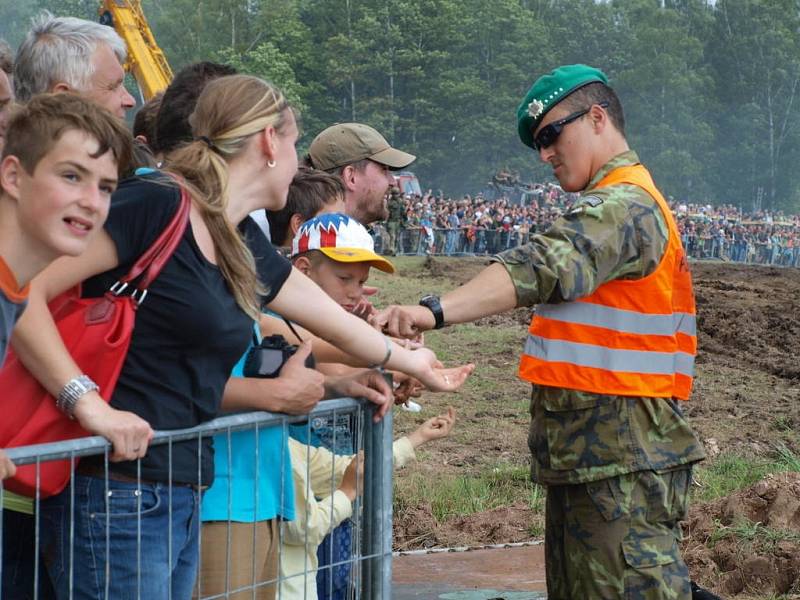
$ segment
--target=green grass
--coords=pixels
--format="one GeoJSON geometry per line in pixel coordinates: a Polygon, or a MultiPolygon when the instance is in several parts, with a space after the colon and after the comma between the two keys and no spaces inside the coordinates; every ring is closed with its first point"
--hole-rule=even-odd
{"type": "Polygon", "coordinates": [[[780,530],[767,527],[758,522],[753,522],[747,519],[741,519],[732,524],[727,526],[715,520],[715,528],[709,539],[709,544],[712,548],[720,540],[733,537],[740,541],[772,546],[782,541],[800,542],[800,533],[788,530],[780,530]]]}
{"type": "Polygon", "coordinates": [[[419,473],[405,479],[401,488],[396,489],[395,502],[395,511],[401,511],[406,507],[414,507],[422,502],[430,504],[434,518],[440,522],[459,516],[465,516],[505,506],[524,504],[538,513],[543,513],[545,496],[543,488],[531,482],[529,471],[526,467],[501,466],[488,471],[474,475],[447,476],[432,478],[419,473]]]}
{"type": "Polygon", "coordinates": [[[721,455],[708,465],[703,464],[695,470],[694,477],[698,487],[694,493],[694,501],[708,501],[725,496],[737,490],[748,487],[772,473],[789,472],[800,472],[800,457],[783,444],[775,445],[774,457],[768,459],[762,458],[746,457],[733,454],[725,454],[721,455]]]}

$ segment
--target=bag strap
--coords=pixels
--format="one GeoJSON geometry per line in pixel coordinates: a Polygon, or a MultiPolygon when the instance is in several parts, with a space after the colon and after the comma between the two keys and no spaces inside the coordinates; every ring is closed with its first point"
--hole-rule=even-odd
{"type": "Polygon", "coordinates": [[[147,288],[158,275],[177,247],[183,237],[188,221],[191,203],[188,193],[185,188],[181,187],[181,196],[178,208],[169,223],[150,247],[134,264],[128,273],[119,280],[121,284],[127,284],[144,274],[136,285],[136,289],[142,291],[147,288]]]}

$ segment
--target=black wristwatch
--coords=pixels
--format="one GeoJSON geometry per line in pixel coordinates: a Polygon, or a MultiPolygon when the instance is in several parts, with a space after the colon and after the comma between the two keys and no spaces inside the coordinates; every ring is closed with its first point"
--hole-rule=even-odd
{"type": "Polygon", "coordinates": [[[426,295],[419,300],[419,305],[424,306],[430,310],[433,314],[435,319],[435,324],[434,329],[440,329],[445,326],[443,311],[439,297],[435,295],[426,295]]]}

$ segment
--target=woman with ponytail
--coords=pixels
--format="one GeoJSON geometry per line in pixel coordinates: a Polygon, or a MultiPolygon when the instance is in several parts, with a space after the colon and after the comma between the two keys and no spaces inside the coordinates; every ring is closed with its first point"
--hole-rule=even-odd
{"type": "MultiPolygon", "coordinates": [[[[170,155],[168,176],[156,172],[122,182],[113,197],[107,223],[81,257],[58,260],[32,282],[28,309],[16,328],[13,344],[19,358],[55,398],[82,375],[65,348],[47,308],[47,301],[80,282],[84,296],[101,296],[151,245],[175,214],[181,194],[177,179],[192,197],[188,229],[138,309],[131,347],[109,404],[88,385],[73,404],[73,416],[89,432],[106,437],[114,447],[107,464],[102,457],[82,459],[72,483],[62,493],[41,503],[43,551],[58,597],[107,598],[190,599],[197,574],[200,494],[213,480],[213,451],[209,437],[147,448],[154,431],[192,427],[218,416],[231,370],[248,345],[262,306],[267,306],[363,360],[409,373],[434,390],[456,390],[472,370],[471,366],[444,370],[430,351],[411,351],[389,344],[382,335],[342,309],[267,245],[255,258],[244,241],[258,226],[246,216],[255,209],[281,209],[297,167],[295,114],[277,88],[257,78],[235,74],[207,84],[191,118],[195,140],[170,155]]],[[[376,383],[368,398],[381,405],[381,417],[390,407],[389,392],[376,383]]]]}

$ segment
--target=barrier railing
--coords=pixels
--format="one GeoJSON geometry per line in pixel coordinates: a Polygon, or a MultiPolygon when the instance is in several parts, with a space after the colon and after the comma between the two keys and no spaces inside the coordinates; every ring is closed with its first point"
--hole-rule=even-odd
{"type": "MultiPolygon", "coordinates": [[[[533,234],[528,231],[497,229],[481,229],[403,228],[393,234],[382,226],[376,226],[373,231],[376,251],[384,254],[413,255],[473,256],[491,255],[527,243],[533,234]]],[[[800,267],[800,246],[778,242],[749,241],[736,241],[719,237],[702,237],[682,235],[682,241],[689,257],[698,260],[720,260],[753,264],[800,267]]]]}
{"type": "MultiPolygon", "coordinates": [[[[258,453],[267,454],[259,445],[260,432],[280,430],[283,448],[288,448],[286,438],[290,431],[297,438],[312,437],[315,425],[328,423],[332,446],[341,446],[336,437],[348,432],[337,424],[349,420],[352,453],[364,451],[363,473],[356,467],[356,480],[363,480],[363,494],[355,500],[352,516],[352,551],[348,556],[334,555],[331,543],[328,557],[321,555],[320,573],[327,573],[327,590],[321,589],[320,598],[332,596],[336,572],[347,571],[345,598],[391,598],[392,521],[392,411],[377,423],[373,423],[374,405],[362,400],[338,399],[321,402],[309,415],[299,416],[259,412],[228,415],[190,429],[156,432],[150,447],[167,445],[171,465],[173,444],[197,439],[199,465],[200,439],[216,435],[225,456],[216,456],[218,466],[227,463],[229,477],[235,457],[231,440],[242,431],[252,433],[252,464],[258,465],[249,484],[255,492],[254,506],[258,506],[259,478],[268,477],[258,453]]],[[[231,548],[231,509],[242,489],[231,485],[223,495],[227,497],[227,544],[224,557],[224,589],[206,593],[199,584],[195,586],[192,598],[258,598],[262,588],[274,587],[276,598],[317,597],[309,589],[317,578],[308,557],[295,572],[286,564],[287,542],[283,527],[278,528],[279,562],[282,566],[278,576],[267,580],[259,580],[255,555],[253,551],[252,580],[243,585],[228,574],[235,563],[232,554],[242,548],[231,548]],[[291,579],[296,581],[291,594],[284,588],[291,579]]],[[[33,581],[29,582],[28,597],[51,598],[40,582],[45,570],[41,541],[45,526],[40,515],[50,500],[39,498],[39,470],[46,461],[67,459],[75,466],[82,457],[102,456],[106,491],[109,487],[110,445],[103,437],[88,437],[64,442],[5,449],[16,465],[36,465],[37,491],[34,503],[33,581]]],[[[316,451],[315,456],[329,459],[330,476],[324,484],[312,483],[310,463],[291,465],[295,472],[305,476],[307,502],[302,506],[300,496],[295,497],[299,529],[312,528],[310,502],[326,507],[329,521],[322,523],[322,531],[335,529],[333,502],[344,465],[350,463],[350,457],[333,458],[329,453],[316,451]]],[[[75,547],[75,504],[71,502],[64,531],[69,537],[70,552],[64,588],[70,599],[84,597],[74,573],[78,561],[90,561],[97,557],[81,556],[81,549],[75,547]]],[[[151,595],[142,593],[143,579],[153,576],[142,568],[152,550],[141,538],[142,509],[139,499],[138,511],[129,515],[138,525],[136,583],[128,596],[153,600],[151,595]]],[[[115,574],[111,565],[115,530],[108,527],[112,491],[105,494],[106,511],[104,583],[106,598],[114,598],[109,591],[109,579],[115,574]]],[[[171,576],[160,598],[186,600],[188,596],[174,592],[171,576]]],[[[2,552],[5,547],[3,519],[0,523],[0,579],[6,584],[2,552]]],[[[172,540],[173,527],[162,533],[167,537],[169,564],[178,555],[172,540]]],[[[181,484],[164,483],[169,504],[170,524],[173,511],[173,492],[181,484]]],[[[137,468],[135,497],[139,498],[147,481],[141,478],[141,469],[137,468]]],[[[200,531],[198,557],[201,572],[204,567],[203,527],[200,531]]],[[[283,474],[290,453],[280,451],[280,465],[270,465],[283,474]]],[[[306,533],[306,542],[299,551],[301,555],[317,549],[306,533]]],[[[0,484],[0,511],[10,495],[0,484]]],[[[75,469],[66,493],[74,498],[75,469]]],[[[282,488],[278,494],[282,502],[286,495],[282,488]]],[[[254,525],[252,544],[257,543],[254,525]]],[[[5,600],[14,600],[11,595],[1,596],[5,600]]],[[[253,521],[260,517],[256,507],[253,521]]]]}

